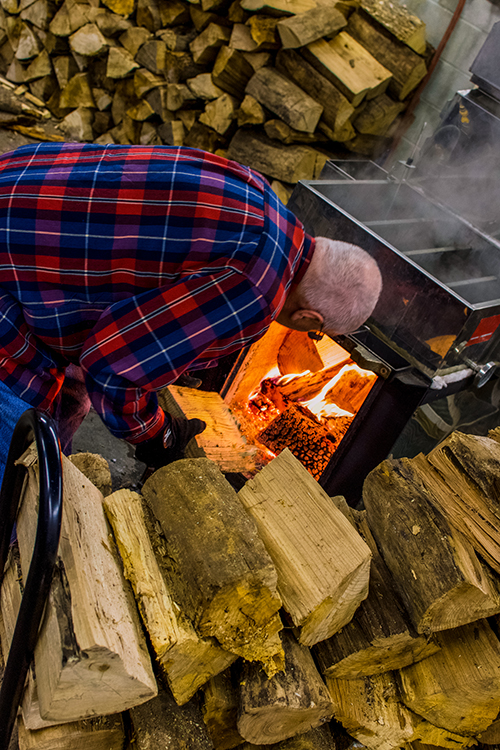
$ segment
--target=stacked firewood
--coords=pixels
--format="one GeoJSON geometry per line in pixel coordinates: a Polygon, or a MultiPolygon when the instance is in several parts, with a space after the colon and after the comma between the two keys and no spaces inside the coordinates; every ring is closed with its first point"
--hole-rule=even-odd
{"type": "Polygon", "coordinates": [[[287,184],[317,176],[333,146],[342,144],[351,150],[369,155],[382,147],[393,123],[426,73],[425,25],[400,5],[384,0],[239,0],[107,0],[65,0],[56,4],[48,0],[2,0],[0,10],[0,70],[18,107],[29,107],[33,116],[50,114],[60,120],[61,139],[104,143],[185,145],[223,153],[287,184]]]}
{"type": "MultiPolygon", "coordinates": [[[[213,460],[205,457],[184,459],[157,471],[145,483],[140,494],[123,489],[103,497],[97,485],[109,493],[109,479],[100,459],[87,455],[64,461],[63,524],[55,577],[22,706],[19,750],[84,747],[106,750],[123,747],[122,712],[129,709],[137,750],[166,746],[173,719],[162,683],[166,682],[178,706],[184,706],[202,689],[206,747],[254,749],[271,745],[282,750],[333,750],[355,740],[373,750],[430,745],[453,749],[500,741],[500,680],[500,551],[499,518],[500,430],[483,438],[455,433],[426,457],[385,461],[368,476],[364,489],[365,512],[350,510],[341,497],[330,499],[296,458],[286,449],[236,492],[213,460]],[[154,743],[146,722],[154,721],[154,743]]],[[[31,448],[21,460],[29,473],[17,526],[19,554],[13,546],[1,593],[2,649],[7,652],[36,527],[37,460],[31,448]]]]}

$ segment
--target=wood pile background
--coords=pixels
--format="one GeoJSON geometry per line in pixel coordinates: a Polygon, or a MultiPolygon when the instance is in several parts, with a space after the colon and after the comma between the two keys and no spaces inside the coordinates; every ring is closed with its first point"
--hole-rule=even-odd
{"type": "MultiPolygon", "coordinates": [[[[365,511],[353,511],[342,498],[329,498],[295,457],[286,449],[236,492],[209,458],[184,459],[159,470],[147,480],[140,495],[125,489],[107,495],[110,483],[102,459],[86,455],[64,460],[65,484],[63,529],[55,579],[19,720],[20,750],[123,749],[125,726],[133,726],[134,750],[150,750],[171,746],[173,726],[182,726],[171,696],[186,711],[195,696],[202,700],[204,731],[194,738],[192,721],[190,747],[208,749],[343,750],[355,741],[372,750],[455,748],[500,744],[500,432],[498,428],[487,438],[454,433],[425,457],[384,461],[367,478],[364,489],[365,511]]],[[[7,652],[36,523],[37,461],[31,449],[22,459],[29,475],[18,525],[19,554],[13,549],[1,596],[1,647],[7,652]]]]}
{"type": "Polygon", "coordinates": [[[402,6],[387,0],[233,0],[93,0],[54,2],[50,0],[0,0],[0,107],[4,124],[41,139],[85,141],[101,143],[185,145],[220,152],[290,186],[302,178],[317,177],[327,157],[340,147],[362,154],[376,154],[386,146],[396,120],[424,75],[431,50],[425,43],[425,25],[402,6]],[[50,117],[60,120],[59,130],[43,131],[44,120],[50,117]]]}

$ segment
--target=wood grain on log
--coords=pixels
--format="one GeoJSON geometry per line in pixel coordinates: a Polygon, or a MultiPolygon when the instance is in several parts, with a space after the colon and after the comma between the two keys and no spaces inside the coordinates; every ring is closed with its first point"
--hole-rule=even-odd
{"type": "Polygon", "coordinates": [[[255,470],[255,462],[256,448],[248,442],[241,432],[233,415],[218,393],[186,388],[173,385],[159,393],[159,401],[165,410],[179,417],[184,416],[189,419],[196,417],[205,421],[207,426],[203,433],[192,440],[185,452],[187,458],[204,457],[209,458],[224,472],[245,472],[255,470]]]}
{"type": "Polygon", "coordinates": [[[313,149],[307,146],[293,146],[287,147],[272,141],[266,137],[251,133],[240,128],[233,137],[229,145],[229,158],[238,161],[270,176],[285,182],[296,183],[301,179],[313,179],[316,165],[316,155],[313,149]]]}
{"type": "Polygon", "coordinates": [[[404,44],[398,42],[393,37],[371,23],[368,17],[359,11],[351,15],[346,31],[361,44],[368,49],[375,59],[391,72],[393,76],[388,87],[389,92],[401,100],[405,99],[424,77],[427,71],[424,60],[404,44]]]}
{"type": "Polygon", "coordinates": [[[290,614],[295,625],[300,628],[299,641],[309,646],[332,635],[349,622],[360,603],[367,596],[371,553],[365,542],[334,505],[324,491],[286,448],[239,491],[238,496],[253,519],[278,572],[278,586],[286,611],[290,614]]]}
{"type": "Polygon", "coordinates": [[[347,22],[344,16],[334,5],[330,6],[325,5],[320,11],[316,8],[294,16],[278,21],[277,28],[283,48],[295,48],[304,46],[321,38],[335,33],[345,27],[347,22]]]}
{"type": "Polygon", "coordinates": [[[323,107],[296,85],[273,68],[261,68],[252,76],[245,89],[246,93],[251,95],[265,107],[277,115],[291,127],[297,130],[313,133],[323,112],[323,107]]]}
{"type": "Polygon", "coordinates": [[[440,649],[435,640],[417,634],[394,590],[392,578],[379,552],[367,523],[365,513],[351,511],[357,529],[370,548],[372,556],[368,597],[360,605],[353,619],[332,637],[314,646],[314,655],[324,675],[346,679],[352,679],[386,672],[403,667],[425,658],[440,649]]]}
{"type": "Polygon", "coordinates": [[[329,42],[323,39],[308,45],[302,50],[302,55],[323,75],[331,81],[349,100],[353,107],[357,107],[365,97],[372,98],[385,91],[392,77],[390,71],[385,68],[366,50],[354,39],[345,32],[340,32],[329,42]]]}
{"type": "Polygon", "coordinates": [[[20,718],[18,722],[18,734],[19,750],[74,750],[79,747],[83,747],[87,750],[122,750],[125,740],[125,731],[123,721],[120,713],[112,716],[95,718],[33,730],[27,729],[20,718]]]}
{"type": "Polygon", "coordinates": [[[481,564],[469,542],[451,527],[444,517],[431,505],[409,460],[403,459],[396,461],[385,461],[370,473],[365,481],[363,495],[369,524],[380,551],[393,577],[395,587],[419,633],[444,630],[468,623],[499,611],[500,601],[498,585],[486,568],[481,564]]]}
{"type": "Polygon", "coordinates": [[[436,637],[441,650],[422,662],[407,667],[399,672],[403,701],[410,708],[433,724],[466,736],[473,736],[485,730],[497,717],[500,698],[500,643],[485,619],[450,631],[439,633],[436,637]]]}
{"type": "Polygon", "coordinates": [[[285,669],[270,679],[255,665],[244,663],[240,680],[240,708],[237,726],[242,737],[254,744],[268,744],[275,743],[320,725],[332,717],[334,708],[326,687],[317,671],[309,649],[299,644],[291,633],[283,631],[282,638],[285,655],[285,669]]]}
{"type": "Polygon", "coordinates": [[[426,48],[425,29],[425,23],[415,15],[409,12],[405,5],[397,3],[393,3],[388,0],[361,0],[361,6],[365,12],[384,27],[395,37],[419,54],[423,54],[426,48]]]}

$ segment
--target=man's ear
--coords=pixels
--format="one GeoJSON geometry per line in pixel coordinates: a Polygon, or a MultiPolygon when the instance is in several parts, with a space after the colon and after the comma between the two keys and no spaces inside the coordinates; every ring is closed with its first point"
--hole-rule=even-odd
{"type": "Polygon", "coordinates": [[[304,309],[300,308],[291,314],[290,319],[297,325],[299,330],[307,331],[321,328],[324,322],[323,316],[318,312],[314,310],[304,309]]]}

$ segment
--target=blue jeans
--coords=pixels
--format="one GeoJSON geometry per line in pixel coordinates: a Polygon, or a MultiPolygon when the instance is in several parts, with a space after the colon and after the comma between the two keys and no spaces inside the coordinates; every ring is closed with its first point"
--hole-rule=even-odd
{"type": "MultiPolygon", "coordinates": [[[[56,423],[62,451],[67,455],[71,452],[73,436],[90,409],[90,400],[87,393],[80,368],[71,365],[66,368],[66,374],[63,386],[50,411],[50,415],[56,423]]],[[[14,429],[20,416],[32,406],[18,397],[0,380],[0,484],[2,480],[11,440],[14,429]]]]}

